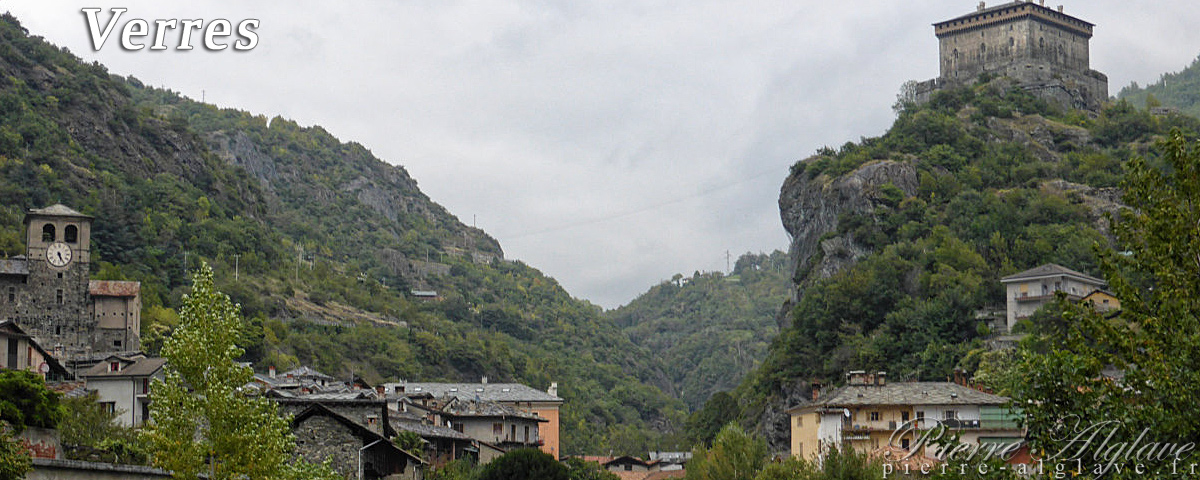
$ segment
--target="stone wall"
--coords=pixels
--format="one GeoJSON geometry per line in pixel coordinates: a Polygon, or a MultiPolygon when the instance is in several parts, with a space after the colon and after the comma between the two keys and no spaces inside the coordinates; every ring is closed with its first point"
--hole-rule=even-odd
{"type": "Polygon", "coordinates": [[[172,478],[169,473],[161,469],[142,466],[99,463],[68,460],[57,460],[34,458],[33,463],[33,470],[26,475],[25,480],[155,480],[172,478]]]}
{"type": "Polygon", "coordinates": [[[335,470],[349,478],[357,478],[358,466],[358,449],[362,446],[360,441],[347,426],[328,416],[314,415],[302,421],[294,430],[297,441],[296,454],[308,462],[317,463],[330,459],[335,470]]]}

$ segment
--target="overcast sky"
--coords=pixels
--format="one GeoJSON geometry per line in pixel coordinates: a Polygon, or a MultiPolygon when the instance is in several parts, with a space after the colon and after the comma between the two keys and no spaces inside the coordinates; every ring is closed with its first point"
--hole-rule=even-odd
{"type": "MultiPolygon", "coordinates": [[[[715,1],[705,0],[619,1],[539,0],[517,1],[123,1],[3,0],[0,9],[12,12],[31,32],[124,75],[218,105],[322,126],[344,141],[359,141],[386,162],[403,165],[418,181],[422,190],[468,224],[474,222],[500,240],[508,258],[520,259],[558,279],[573,295],[610,308],[626,303],[651,286],[676,274],[726,269],[726,255],[786,249],[788,238],[778,219],[777,196],[790,165],[821,147],[881,134],[893,121],[892,105],[901,82],[937,76],[937,46],[931,23],[974,11],[977,1],[715,1]],[[91,48],[83,7],[128,8],[116,29],[133,19],[260,20],[258,46],[247,52],[123,51],[116,31],[98,53],[91,48]]],[[[1145,84],[1186,66],[1200,53],[1200,11],[1192,1],[1073,1],[1066,4],[1066,12],[1097,24],[1092,45],[1092,67],[1108,74],[1112,94],[1132,81],[1145,84]]]]}

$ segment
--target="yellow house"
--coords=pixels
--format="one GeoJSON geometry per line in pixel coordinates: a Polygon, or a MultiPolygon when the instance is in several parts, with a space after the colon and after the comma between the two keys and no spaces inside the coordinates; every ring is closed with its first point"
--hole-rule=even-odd
{"type": "Polygon", "coordinates": [[[1091,305],[1097,312],[1106,312],[1112,310],[1120,310],[1120,300],[1110,293],[1103,290],[1095,290],[1082,298],[1081,302],[1091,305]]]}
{"type": "Polygon", "coordinates": [[[1008,398],[990,394],[951,382],[908,382],[888,383],[884,372],[869,374],[860,370],[849,373],[847,385],[831,392],[823,398],[789,409],[791,433],[791,455],[811,460],[817,459],[831,448],[851,448],[856,451],[868,453],[884,447],[918,448],[917,454],[925,454],[924,444],[919,441],[922,434],[937,425],[942,425],[959,434],[963,442],[979,444],[1021,440],[1023,432],[1017,425],[1014,417],[1003,408],[1008,398]]]}

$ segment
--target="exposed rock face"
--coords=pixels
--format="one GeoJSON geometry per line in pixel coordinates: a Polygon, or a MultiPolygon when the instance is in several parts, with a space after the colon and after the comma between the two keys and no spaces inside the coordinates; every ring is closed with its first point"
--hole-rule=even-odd
{"type": "Polygon", "coordinates": [[[915,167],[910,162],[878,161],[866,164],[845,175],[835,178],[823,174],[810,179],[805,172],[790,175],[782,186],[779,203],[783,225],[792,238],[789,254],[794,266],[794,280],[800,281],[802,277],[826,278],[852,264],[858,258],[868,253],[868,249],[855,243],[850,236],[823,238],[829,233],[836,232],[839,218],[846,213],[872,214],[877,206],[882,188],[888,184],[895,185],[908,196],[915,195],[919,181],[915,167]],[[816,277],[804,274],[810,270],[820,274],[816,277]],[[819,252],[823,253],[814,265],[814,255],[819,252]]]}
{"type": "Polygon", "coordinates": [[[250,174],[257,179],[266,191],[270,192],[274,191],[273,183],[279,176],[275,163],[270,157],[262,153],[250,137],[240,130],[232,134],[223,131],[208,134],[207,140],[212,151],[228,163],[242,167],[250,174]]]}

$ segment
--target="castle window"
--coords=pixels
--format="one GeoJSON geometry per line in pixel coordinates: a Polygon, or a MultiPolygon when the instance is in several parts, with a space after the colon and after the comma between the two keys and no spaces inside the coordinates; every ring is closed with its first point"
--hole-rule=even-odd
{"type": "Polygon", "coordinates": [[[11,303],[15,302],[15,287],[11,286],[9,287],[8,288],[8,302],[11,303]]]}
{"type": "Polygon", "coordinates": [[[52,242],[56,241],[56,231],[54,225],[50,224],[45,224],[42,229],[42,242],[52,242]]]}
{"type": "Polygon", "coordinates": [[[68,225],[64,231],[64,241],[68,243],[76,243],[78,240],[78,227],[74,225],[68,225]]]}
{"type": "Polygon", "coordinates": [[[63,292],[64,294],[63,289],[57,289],[56,294],[56,303],[60,305],[64,303],[63,292]]]}

